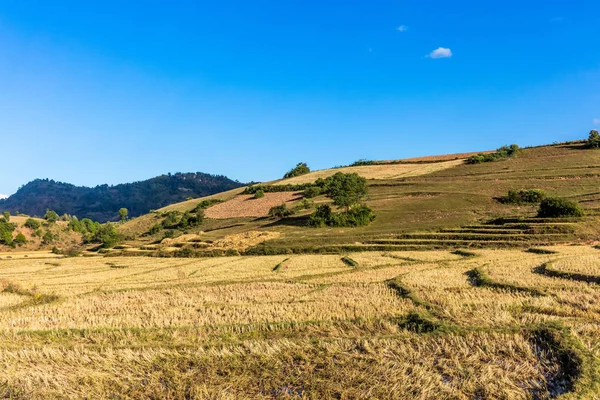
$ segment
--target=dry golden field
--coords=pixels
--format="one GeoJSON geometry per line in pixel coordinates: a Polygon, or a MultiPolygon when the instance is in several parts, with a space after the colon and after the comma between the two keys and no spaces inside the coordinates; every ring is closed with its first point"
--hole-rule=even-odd
{"type": "Polygon", "coordinates": [[[339,255],[304,255],[186,259],[135,257],[22,258],[0,260],[0,395],[11,398],[197,398],[201,399],[272,398],[489,399],[593,398],[598,397],[600,344],[600,288],[591,279],[600,275],[600,250],[585,246],[548,247],[554,254],[537,254],[514,250],[478,250],[470,257],[446,251],[414,252],[368,252],[339,255]]]}
{"type": "Polygon", "coordinates": [[[388,164],[361,166],[345,167],[316,171],[303,175],[278,181],[278,184],[298,184],[311,183],[320,178],[325,178],[338,172],[347,173],[356,173],[367,179],[376,179],[380,180],[391,179],[395,179],[425,175],[457,166],[458,165],[464,164],[464,160],[458,160],[442,161],[433,163],[419,164],[421,163],[409,164],[388,164]]]}

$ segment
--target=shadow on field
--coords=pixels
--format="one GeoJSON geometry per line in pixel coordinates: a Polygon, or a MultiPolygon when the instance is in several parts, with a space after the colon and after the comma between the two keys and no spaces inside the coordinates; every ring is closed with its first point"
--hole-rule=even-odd
{"type": "Polygon", "coordinates": [[[287,226],[304,227],[308,226],[309,215],[305,216],[297,216],[287,217],[270,223],[264,226],[267,227],[287,226]]]}

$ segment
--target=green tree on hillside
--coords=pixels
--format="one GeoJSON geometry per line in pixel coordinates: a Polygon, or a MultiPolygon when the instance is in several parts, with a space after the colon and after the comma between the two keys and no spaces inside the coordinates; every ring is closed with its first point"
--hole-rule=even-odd
{"type": "Polygon", "coordinates": [[[366,195],[367,191],[366,179],[355,173],[349,174],[344,174],[339,172],[326,180],[327,195],[332,198],[335,205],[339,207],[344,207],[347,212],[354,206],[359,205],[366,195]]]}
{"type": "Polygon", "coordinates": [[[290,178],[306,174],[310,172],[310,168],[308,167],[306,163],[300,162],[294,168],[289,171],[284,175],[284,179],[290,178]]]}
{"type": "Polygon", "coordinates": [[[19,233],[14,239],[13,241],[15,245],[21,246],[27,243],[27,240],[23,233],[19,233]]]}
{"type": "Polygon", "coordinates": [[[59,216],[55,211],[51,210],[47,210],[44,216],[44,219],[50,223],[55,223],[58,221],[59,217],[59,216]]]}
{"type": "Polygon", "coordinates": [[[600,133],[596,130],[595,130],[590,131],[590,132],[587,144],[589,148],[600,148],[600,133]]]}
{"type": "Polygon", "coordinates": [[[118,212],[118,215],[122,223],[124,223],[126,220],[128,216],[128,212],[129,213],[127,208],[120,208],[118,212]]]}

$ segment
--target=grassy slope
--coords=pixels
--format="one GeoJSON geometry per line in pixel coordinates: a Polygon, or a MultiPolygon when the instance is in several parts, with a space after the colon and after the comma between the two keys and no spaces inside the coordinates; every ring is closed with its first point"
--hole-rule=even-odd
{"type": "MultiPolygon", "coordinates": [[[[351,229],[312,229],[304,227],[307,212],[278,222],[268,219],[243,219],[207,221],[199,230],[205,231],[207,240],[214,240],[226,235],[254,229],[273,230],[283,233],[280,238],[269,243],[274,246],[313,246],[329,244],[347,244],[388,235],[408,232],[429,231],[476,223],[503,216],[535,216],[535,208],[530,206],[512,206],[499,204],[494,198],[505,194],[509,189],[530,188],[541,188],[553,195],[568,197],[581,202],[582,206],[593,213],[600,208],[600,191],[597,183],[600,173],[600,151],[586,150],[579,144],[548,146],[525,149],[517,158],[477,165],[459,165],[426,175],[386,180],[369,180],[370,194],[366,203],[376,211],[377,219],[370,226],[351,229]]],[[[160,219],[155,213],[134,220],[123,226],[123,232],[130,236],[137,236],[146,231],[160,219]]],[[[199,200],[192,200],[167,207],[161,211],[177,210],[182,211],[191,210],[199,200]]],[[[212,196],[226,200],[240,193],[239,189],[212,196]]],[[[133,244],[159,240],[159,236],[133,240],[133,244]]],[[[431,164],[422,164],[429,170],[431,164]]]]}

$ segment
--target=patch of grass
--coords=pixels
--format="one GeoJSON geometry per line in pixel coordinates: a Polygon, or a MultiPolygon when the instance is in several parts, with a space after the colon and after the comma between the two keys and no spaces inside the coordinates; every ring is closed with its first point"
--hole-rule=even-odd
{"type": "Polygon", "coordinates": [[[453,254],[468,258],[472,257],[476,257],[480,255],[478,254],[470,251],[464,250],[459,249],[452,252],[452,254],[453,254]]]}
{"type": "Polygon", "coordinates": [[[497,282],[491,279],[487,273],[480,268],[475,268],[465,273],[469,278],[470,283],[474,286],[482,287],[486,287],[494,289],[506,290],[512,292],[516,292],[527,293],[533,296],[546,296],[547,294],[537,289],[511,284],[509,283],[497,282]]]}
{"type": "Polygon", "coordinates": [[[123,269],[128,268],[127,266],[123,265],[118,265],[114,263],[106,263],[110,268],[117,269],[123,269]]]}
{"type": "Polygon", "coordinates": [[[351,258],[347,256],[345,256],[341,258],[342,262],[347,265],[355,268],[359,266],[359,263],[351,258]]]}
{"type": "Polygon", "coordinates": [[[524,251],[526,252],[536,254],[558,254],[558,252],[553,250],[546,249],[540,248],[533,248],[533,247],[526,250],[524,251]]]}
{"type": "Polygon", "coordinates": [[[600,284],[600,276],[572,272],[568,272],[562,271],[552,268],[552,263],[548,262],[538,267],[534,268],[533,272],[540,274],[550,277],[557,278],[565,279],[583,282],[591,283],[600,284]]]}
{"type": "Polygon", "coordinates": [[[284,266],[285,262],[289,260],[289,258],[286,258],[275,266],[272,271],[275,272],[276,272],[280,271],[283,266],[284,266]]]}

